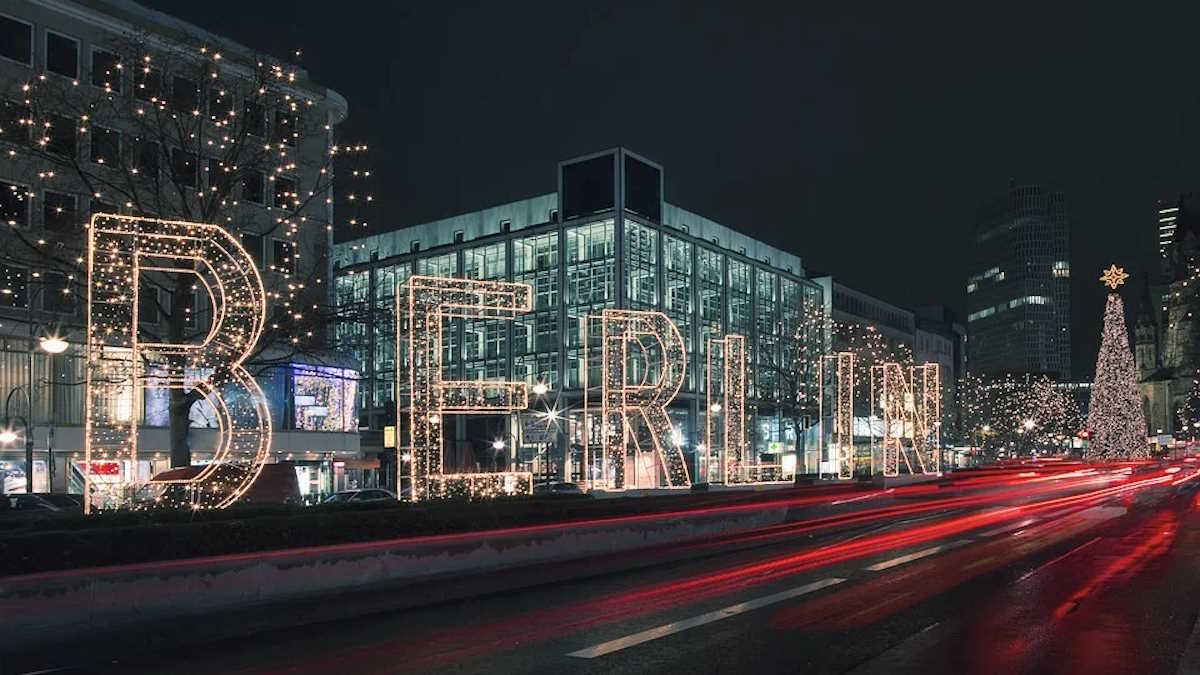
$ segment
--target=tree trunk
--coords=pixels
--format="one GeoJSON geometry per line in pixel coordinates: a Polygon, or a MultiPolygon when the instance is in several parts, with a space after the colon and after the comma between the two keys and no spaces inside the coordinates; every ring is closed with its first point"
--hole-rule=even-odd
{"type": "Polygon", "coordinates": [[[169,392],[168,429],[169,433],[171,464],[172,468],[189,466],[191,462],[189,439],[190,411],[193,401],[191,391],[172,388],[169,392]]]}
{"type": "MultiPolygon", "coordinates": [[[[172,387],[169,391],[168,423],[171,463],[172,467],[182,467],[191,465],[191,457],[189,440],[190,410],[196,399],[194,390],[172,387]]],[[[168,341],[173,344],[184,344],[186,335],[186,314],[183,310],[191,305],[191,289],[184,280],[184,274],[175,274],[171,281],[171,303],[170,312],[167,317],[167,329],[168,341]]],[[[178,379],[178,383],[182,384],[186,377],[186,360],[180,355],[173,355],[168,358],[173,377],[178,379]]]]}

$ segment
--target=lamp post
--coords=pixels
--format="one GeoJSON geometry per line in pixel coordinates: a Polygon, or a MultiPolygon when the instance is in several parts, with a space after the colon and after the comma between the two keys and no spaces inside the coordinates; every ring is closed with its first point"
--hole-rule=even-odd
{"type": "MultiPolygon", "coordinates": [[[[11,427],[11,423],[14,419],[20,422],[24,437],[26,474],[26,492],[31,494],[34,490],[33,482],[34,440],[31,425],[33,414],[32,404],[33,366],[34,349],[32,345],[32,334],[35,329],[30,323],[31,342],[27,355],[27,371],[28,381],[26,385],[15,387],[6,395],[4,410],[4,431],[0,433],[0,443],[10,446],[18,437],[11,427]],[[11,406],[13,397],[19,390],[25,395],[27,415],[11,415],[11,406]]],[[[53,429],[54,393],[53,368],[51,368],[50,396],[48,420],[47,455],[47,473],[48,491],[52,491],[53,471],[53,429]]],[[[65,352],[69,347],[69,343],[58,336],[50,336],[39,339],[39,346],[46,353],[52,356],[65,352]]]]}

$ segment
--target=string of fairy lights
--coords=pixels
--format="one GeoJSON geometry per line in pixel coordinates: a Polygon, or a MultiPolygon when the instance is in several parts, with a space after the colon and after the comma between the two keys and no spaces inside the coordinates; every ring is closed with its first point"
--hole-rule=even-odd
{"type": "Polygon", "coordinates": [[[1110,289],[1106,301],[1100,348],[1097,358],[1095,378],[1091,392],[1087,425],[1090,436],[1086,456],[1091,459],[1142,458],[1149,455],[1146,424],[1138,386],[1139,375],[1130,346],[1125,321],[1123,302],[1117,290],[1129,276],[1124,270],[1113,264],[1100,278],[1110,289]]]}
{"type": "MultiPolygon", "coordinates": [[[[225,285],[183,280],[183,290],[202,298],[226,296],[224,306],[212,303],[211,325],[225,321],[217,343],[208,340],[209,323],[196,320],[193,308],[184,304],[188,348],[206,345],[205,356],[172,354],[164,347],[142,365],[129,366],[119,341],[137,342],[114,307],[90,307],[114,332],[87,335],[89,350],[103,340],[106,358],[84,366],[96,382],[118,381],[126,394],[97,394],[98,417],[89,421],[96,441],[84,461],[137,456],[135,425],[144,401],[127,395],[129,387],[185,388],[212,402],[233,440],[214,451],[212,467],[237,454],[256,455],[259,442],[240,431],[256,413],[256,384],[233,367],[211,379],[199,373],[233,353],[216,345],[226,339],[230,349],[321,349],[320,333],[333,310],[325,301],[327,238],[335,227],[366,228],[373,199],[366,146],[337,139],[337,105],[295,65],[216,47],[204,36],[177,35],[169,44],[150,35],[115,34],[94,48],[91,71],[74,80],[40,70],[0,95],[0,149],[15,169],[26,173],[0,195],[0,215],[16,245],[6,246],[0,258],[11,264],[0,286],[7,305],[33,302],[26,288],[31,276],[57,297],[81,296],[90,272],[100,272],[93,284],[125,284],[113,291],[133,308],[143,291],[128,284],[132,278],[166,293],[172,302],[158,302],[162,322],[139,329],[163,344],[176,327],[175,278],[193,276],[222,278],[225,285]],[[229,254],[248,245],[265,314],[257,323],[257,339],[238,345],[234,316],[253,282],[235,279],[244,259],[211,273],[204,265],[226,260],[200,243],[163,247],[167,255],[195,248],[213,257],[183,261],[166,270],[115,262],[104,238],[93,252],[88,224],[99,213],[153,218],[205,241],[211,225],[233,238],[220,245],[229,254]],[[100,270],[87,267],[96,252],[101,258],[100,270]],[[104,422],[112,422],[111,438],[105,439],[104,422]]],[[[195,504],[220,506],[248,473],[228,469],[202,471],[211,493],[195,504]]],[[[97,503],[121,503],[143,478],[132,468],[124,486],[105,487],[97,503]]],[[[143,223],[147,247],[158,237],[143,223]]],[[[163,490],[161,498],[184,493],[188,490],[163,490]]]]}
{"type": "Polygon", "coordinates": [[[687,357],[683,339],[676,325],[663,312],[604,309],[600,318],[601,329],[602,372],[601,417],[602,421],[601,452],[607,467],[602,481],[608,489],[621,490],[631,487],[626,473],[625,458],[632,452],[635,459],[641,456],[640,450],[652,451],[660,463],[668,487],[685,488],[691,486],[691,480],[675,430],[667,411],[667,406],[678,392],[684,380],[687,357]],[[643,358],[631,358],[631,350],[640,351],[643,358]],[[640,428],[646,432],[644,438],[636,432],[640,428]]]}
{"type": "MultiPolygon", "coordinates": [[[[0,136],[7,156],[30,168],[23,194],[20,206],[8,204],[3,217],[27,248],[4,256],[30,266],[63,268],[81,285],[85,255],[80,231],[86,226],[86,213],[124,213],[219,225],[263,239],[256,252],[268,277],[271,341],[305,345],[329,310],[322,306],[325,271],[319,260],[328,231],[334,230],[330,207],[335,201],[348,226],[368,227],[365,215],[375,200],[369,189],[371,171],[363,164],[368,147],[338,142],[324,92],[308,84],[298,67],[240,53],[230,58],[203,40],[186,38],[173,45],[152,43],[143,36],[123,35],[98,46],[89,83],[39,71],[0,101],[0,136]],[[46,212],[73,221],[78,230],[35,232],[29,229],[33,207],[52,192],[73,197],[65,203],[46,204],[46,212]],[[337,163],[338,192],[332,188],[337,163]]],[[[79,290],[67,283],[62,292],[73,293],[79,290]]]]}
{"type": "MultiPolygon", "coordinates": [[[[136,407],[147,387],[169,388],[200,387],[219,415],[219,440],[211,461],[194,475],[151,481],[152,495],[140,495],[140,502],[174,507],[223,508],[235,502],[257,478],[270,450],[272,428],[265,395],[243,364],[259,341],[265,319],[266,303],[262,282],[253,259],[230,233],[217,225],[97,214],[89,227],[88,287],[84,441],[85,467],[97,462],[125,461],[138,466],[138,418],[136,407]],[[214,321],[206,338],[194,344],[141,341],[137,326],[139,276],[153,272],[170,272],[194,275],[213,306],[214,321]],[[188,383],[189,373],[211,373],[204,381],[188,383]]],[[[91,471],[84,471],[85,510],[127,507],[133,499],[137,481],[94,484],[91,471]]]]}
{"type": "Polygon", "coordinates": [[[706,444],[702,453],[706,459],[716,456],[720,474],[708,477],[710,482],[733,483],[755,482],[756,474],[747,446],[746,429],[746,353],[744,336],[731,334],[721,338],[709,338],[706,356],[707,385],[706,390],[706,444]]]}
{"type": "MultiPolygon", "coordinates": [[[[398,351],[406,356],[400,386],[407,386],[409,394],[408,408],[398,407],[398,418],[408,415],[410,434],[409,474],[412,500],[447,497],[489,498],[494,496],[532,493],[532,472],[518,472],[445,474],[442,469],[443,425],[446,414],[491,414],[520,411],[528,407],[528,386],[526,382],[489,380],[455,381],[443,379],[443,325],[447,318],[511,319],[532,310],[532,286],[522,283],[422,276],[412,276],[401,285],[396,298],[400,328],[397,332],[398,351]]],[[[399,468],[402,480],[404,467],[399,468]]]]}

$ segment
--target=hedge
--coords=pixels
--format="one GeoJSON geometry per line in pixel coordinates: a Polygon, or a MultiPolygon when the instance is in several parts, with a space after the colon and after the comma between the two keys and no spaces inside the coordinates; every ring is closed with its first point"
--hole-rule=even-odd
{"type": "Polygon", "coordinates": [[[218,511],[117,511],[90,515],[0,519],[0,576],[78,568],[398,538],[640,514],[779,499],[790,492],[777,490],[764,492],[697,494],[599,499],[578,495],[557,495],[500,499],[488,502],[440,501],[415,504],[395,502],[288,507],[245,506],[218,511]]]}

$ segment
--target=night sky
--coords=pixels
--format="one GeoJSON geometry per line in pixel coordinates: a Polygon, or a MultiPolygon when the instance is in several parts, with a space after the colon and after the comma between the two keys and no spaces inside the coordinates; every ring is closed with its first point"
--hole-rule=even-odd
{"type": "Polygon", "coordinates": [[[1017,183],[1050,183],[1066,192],[1072,212],[1074,370],[1077,376],[1093,369],[1104,302],[1099,270],[1113,260],[1134,272],[1125,300],[1135,305],[1145,272],[1155,259],[1155,197],[1200,187],[1200,90],[1196,86],[1195,26],[1200,25],[1200,3],[1157,7],[1119,3],[954,3],[941,7],[894,3],[867,9],[864,3],[779,3],[752,9],[739,3],[701,8],[690,2],[588,8],[594,3],[561,2],[399,5],[353,0],[284,3],[237,0],[146,0],[148,4],[282,58],[302,48],[301,64],[319,82],[345,95],[351,110],[342,138],[370,142],[383,220],[373,227],[390,229],[554,190],[557,160],[621,144],[664,165],[667,200],[801,255],[808,267],[898,304],[944,303],[963,311],[967,244],[978,202],[1017,183]]]}

